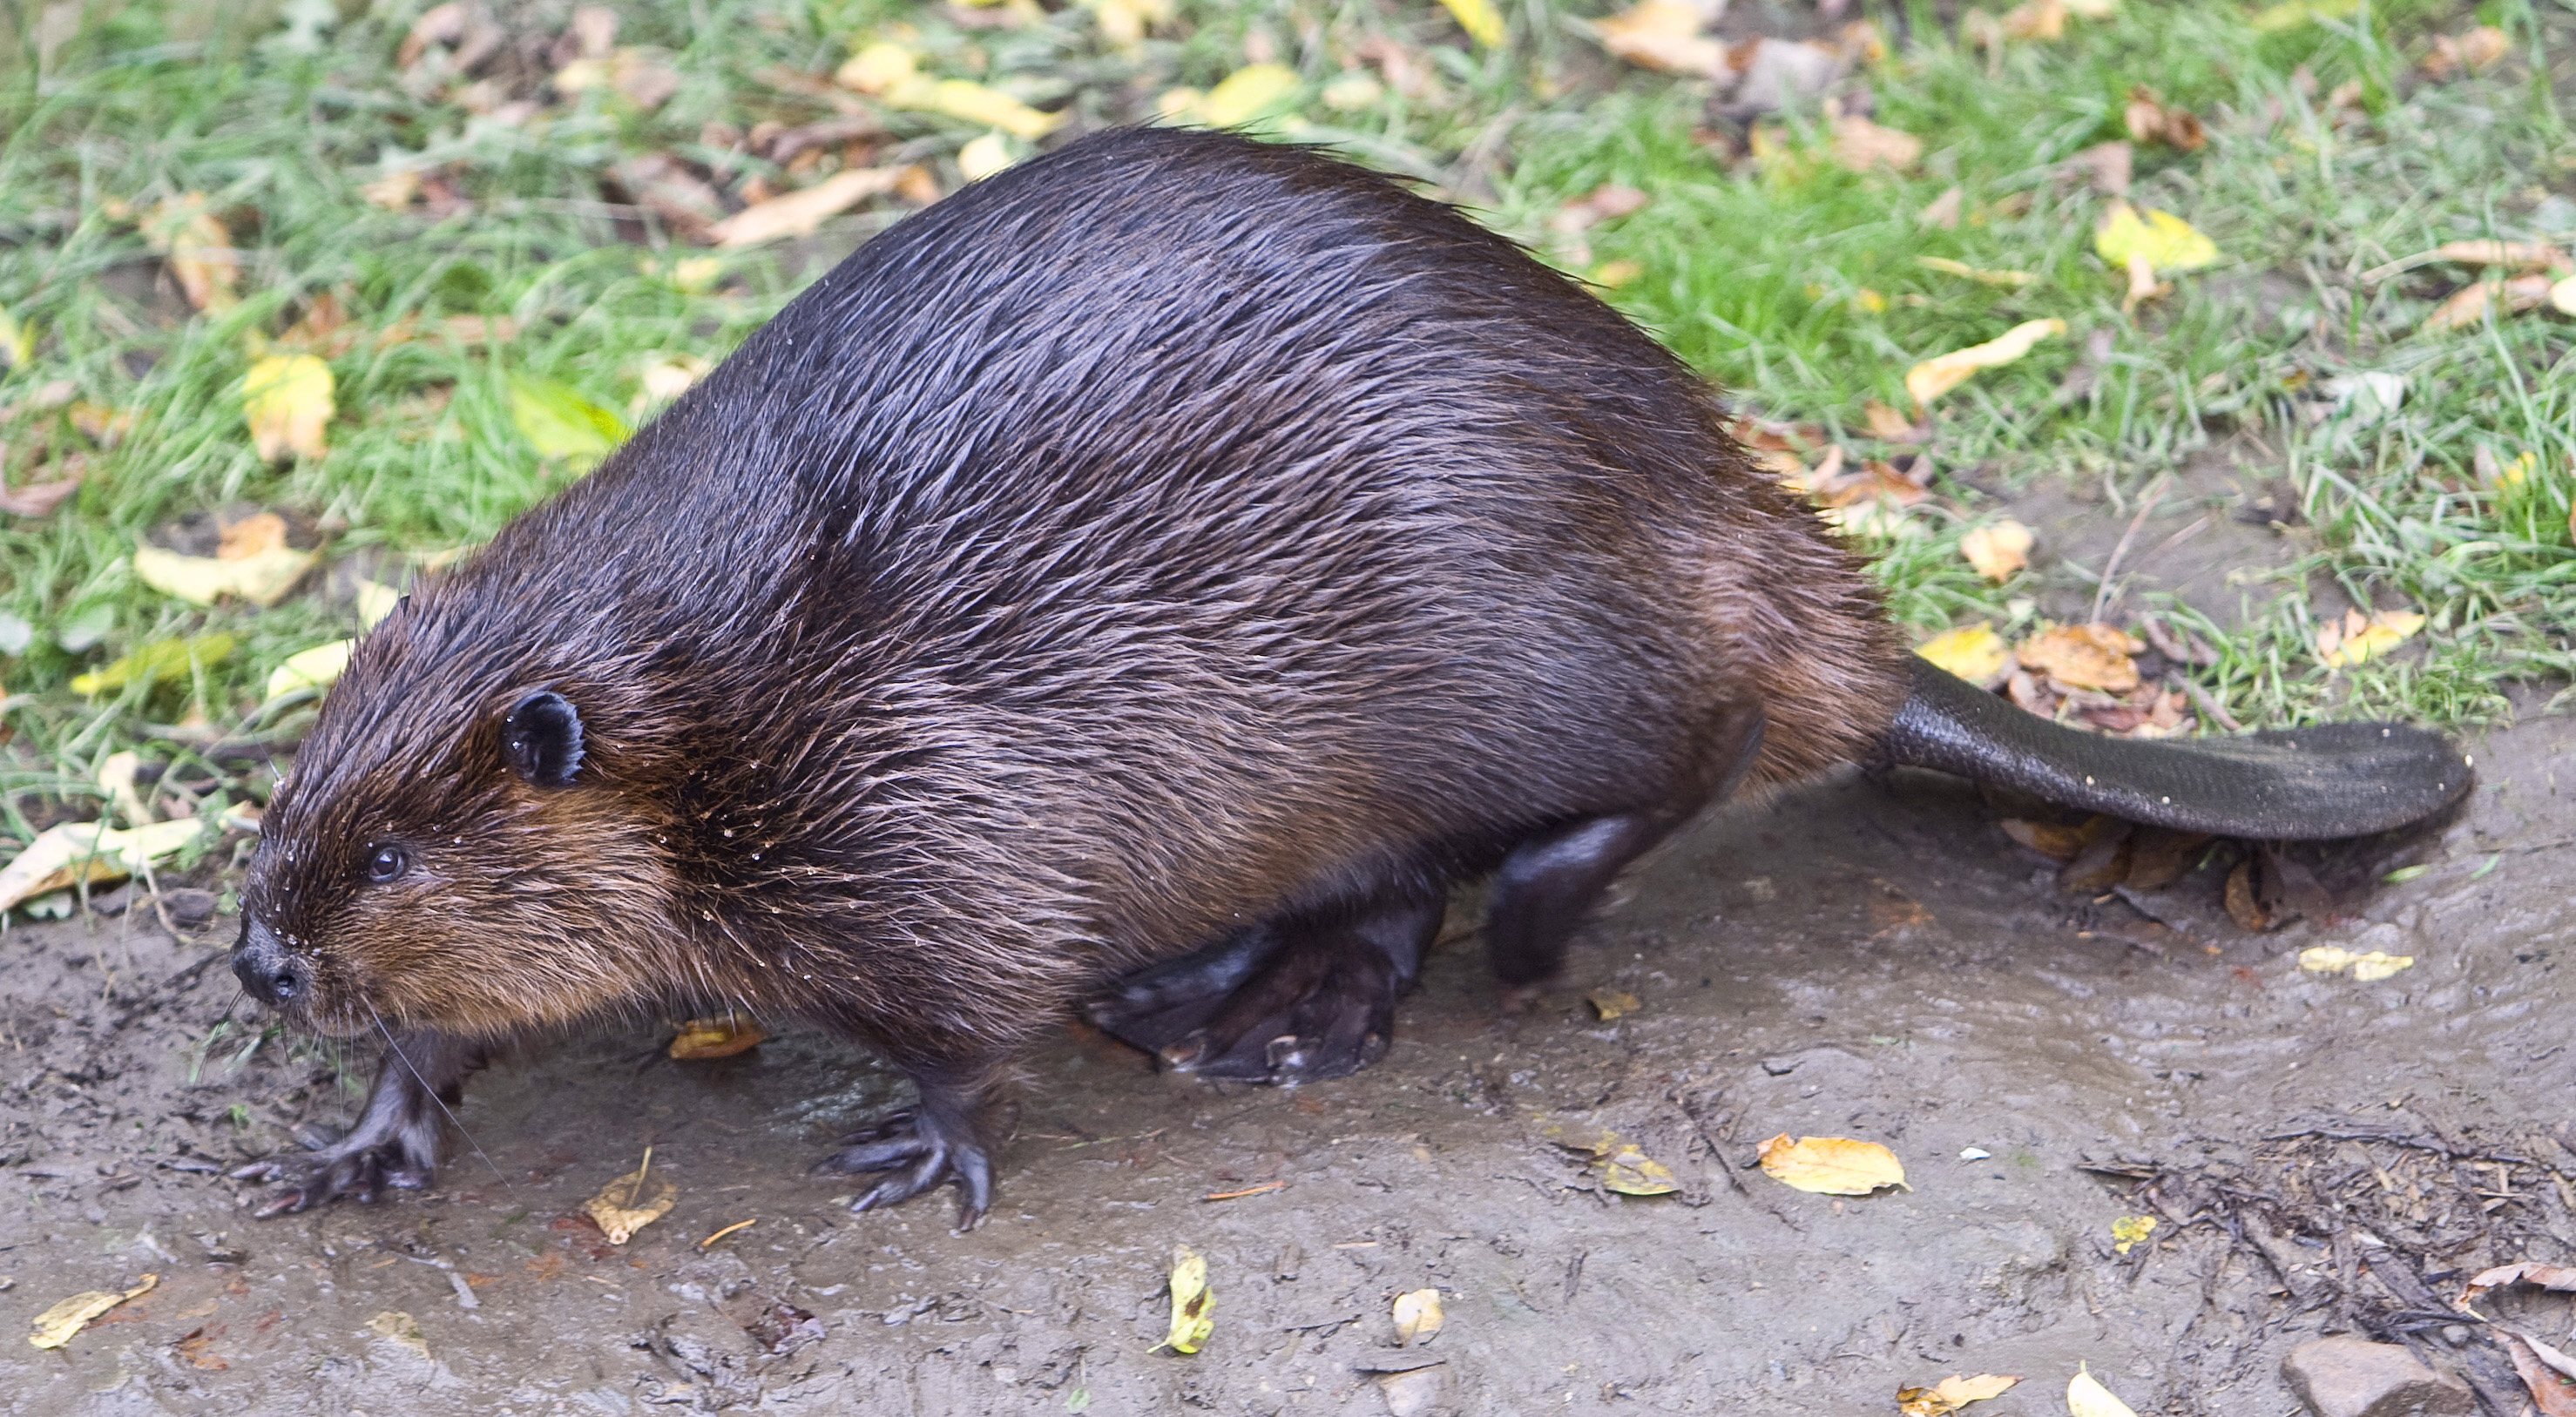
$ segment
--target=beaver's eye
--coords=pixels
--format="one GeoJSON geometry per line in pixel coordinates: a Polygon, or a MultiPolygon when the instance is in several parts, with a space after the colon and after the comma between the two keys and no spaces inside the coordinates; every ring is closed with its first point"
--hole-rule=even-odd
{"type": "Polygon", "coordinates": [[[376,846],[369,855],[365,868],[367,878],[372,882],[381,883],[393,880],[406,872],[410,864],[407,853],[398,845],[388,843],[376,846]]]}

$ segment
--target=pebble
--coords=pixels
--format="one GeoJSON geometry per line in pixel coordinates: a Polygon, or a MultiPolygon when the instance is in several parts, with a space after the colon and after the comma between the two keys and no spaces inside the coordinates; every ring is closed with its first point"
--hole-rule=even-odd
{"type": "Polygon", "coordinates": [[[2458,1380],[2428,1367],[2402,1346],[2377,1343],[2354,1337],[2329,1337],[2299,1345],[2283,1361],[2284,1380],[2316,1417],[2463,1417],[2476,1411],[2473,1393],[2458,1380]]]}

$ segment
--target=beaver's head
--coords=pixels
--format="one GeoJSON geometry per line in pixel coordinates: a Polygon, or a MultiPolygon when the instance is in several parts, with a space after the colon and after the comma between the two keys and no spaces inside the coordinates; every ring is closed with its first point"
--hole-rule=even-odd
{"type": "Polygon", "coordinates": [[[579,682],[527,682],[526,669],[422,643],[415,616],[399,614],[361,645],[271,804],[243,891],[243,928],[232,961],[246,989],[300,1026],[338,1035],[411,1027],[494,1038],[638,1000],[638,947],[669,936],[673,887],[663,830],[639,811],[613,735],[588,725],[579,682]]]}

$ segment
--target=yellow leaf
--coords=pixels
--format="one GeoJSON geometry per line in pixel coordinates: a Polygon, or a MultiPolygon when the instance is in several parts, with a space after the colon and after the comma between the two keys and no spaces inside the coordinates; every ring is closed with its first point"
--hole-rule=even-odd
{"type": "Polygon", "coordinates": [[[2551,284],[2548,294],[2548,303],[2562,314],[2576,315],[2576,274],[2556,280],[2551,284]]]}
{"type": "Polygon", "coordinates": [[[1701,33],[1701,10],[1692,0],[1642,0],[1629,9],[1595,22],[1595,30],[1605,49],[1614,56],[1638,66],[1664,71],[1715,76],[1727,70],[1726,45],[1701,33]]]}
{"type": "Polygon", "coordinates": [[[371,629],[380,623],[397,608],[402,598],[401,592],[373,580],[360,579],[355,586],[355,603],[362,626],[371,629]]]}
{"type": "Polygon", "coordinates": [[[1015,161],[1006,135],[997,130],[971,140],[960,149],[957,159],[961,174],[969,181],[979,181],[1008,169],[1015,161]]]}
{"type": "Polygon", "coordinates": [[[649,1169],[651,1149],[648,1145],[638,1169],[617,1178],[583,1204],[583,1210],[595,1220],[612,1244],[623,1244],[640,1229],[667,1214],[676,1203],[677,1188],[665,1182],[649,1201],[643,1195],[649,1169]]]}
{"type": "Polygon", "coordinates": [[[1229,128],[1242,125],[1287,99],[1297,91],[1300,81],[1295,71],[1280,63],[1253,64],[1233,72],[1196,101],[1193,116],[1210,127],[1229,128]]]}
{"type": "Polygon", "coordinates": [[[1588,993],[1585,998],[1600,1020],[1607,1022],[1638,1011],[1642,1006],[1636,995],[1622,991],[1599,988],[1588,993]]]}
{"type": "Polygon", "coordinates": [[[192,676],[199,668],[215,664],[229,656],[235,646],[234,636],[225,632],[216,632],[184,640],[166,639],[149,642],[101,669],[75,677],[69,685],[76,694],[91,695],[118,690],[137,680],[148,682],[192,676]]]}
{"type": "Polygon", "coordinates": [[[211,605],[229,596],[263,607],[276,605],[298,583],[315,562],[317,553],[279,545],[240,557],[192,557],[145,544],[136,550],[132,561],[138,578],[157,591],[201,605],[211,605]]]}
{"type": "Polygon", "coordinates": [[[13,369],[26,367],[33,358],[36,337],[32,326],[22,324],[4,310],[0,310],[0,368],[13,369]]]}
{"type": "Polygon", "coordinates": [[[1962,537],[1961,553],[1985,580],[2000,585],[2025,568],[2035,541],[2034,532],[2014,519],[2006,518],[1990,525],[1974,529],[1962,537]]]}
{"type": "Polygon", "coordinates": [[[1168,1279],[1173,1306],[1165,1344],[1182,1354],[1196,1354],[1213,1332],[1212,1302],[1206,1258],[1184,1245],[1175,1245],[1168,1279]]]}
{"type": "Polygon", "coordinates": [[[1618,1193],[1646,1197],[1676,1193],[1679,1186],[1674,1174],[1663,1164],[1648,1157],[1634,1144],[1622,1144],[1598,1160],[1596,1166],[1605,1188],[1618,1193]]]}
{"type": "Polygon", "coordinates": [[[934,82],[916,81],[900,85],[884,96],[889,106],[933,112],[1005,131],[1023,140],[1035,141],[1067,122],[1068,114],[1041,112],[996,89],[966,80],[945,79],[934,82]]]}
{"type": "Polygon", "coordinates": [[[355,644],[354,640],[344,639],[309,648],[290,656],[273,671],[266,682],[265,697],[272,700],[303,689],[328,689],[345,668],[355,644]]]}
{"type": "Polygon", "coordinates": [[[335,412],[333,375],[323,359],[309,355],[273,356],[257,361],[246,375],[244,385],[244,415],[260,458],[273,463],[288,453],[317,460],[327,453],[325,428],[335,412]]]}
{"type": "Polygon", "coordinates": [[[406,1311],[381,1311],[367,1323],[366,1328],[380,1337],[389,1340],[423,1358],[428,1357],[428,1344],[415,1318],[406,1311]]]}
{"type": "Polygon", "coordinates": [[[2252,28],[2261,33],[2281,32],[2321,20],[2346,19],[2358,12],[2361,0],[2287,0],[2258,12],[2250,21],[2252,28]]]}
{"type": "Polygon", "coordinates": [[[59,1349],[91,1322],[121,1304],[148,1292],[158,1284],[158,1275],[146,1273],[135,1287],[121,1291],[93,1291],[75,1295],[49,1308],[33,1320],[30,1343],[40,1349],[59,1349]]]}
{"type": "Polygon", "coordinates": [[[1417,1341],[1429,1341],[1442,1327],[1444,1320],[1439,1289],[1426,1288],[1401,1294],[1393,1302],[1392,1315],[1400,1347],[1409,1346],[1417,1341]]]}
{"type": "Polygon", "coordinates": [[[890,42],[878,42],[861,49],[835,72],[835,81],[845,87],[867,94],[882,95],[916,76],[918,60],[913,52],[904,46],[890,42]]]}
{"type": "Polygon", "coordinates": [[[2136,1417],[2135,1412],[2082,1369],[2070,1383],[2067,1396],[2067,1404],[2071,1417],[2136,1417]]]}
{"type": "Polygon", "coordinates": [[[1917,647],[1915,652],[1926,660],[1964,680],[1982,685],[1992,681],[2003,672],[2009,657],[2009,648],[1988,621],[1954,629],[1935,636],[1917,647]]]}
{"type": "Polygon", "coordinates": [[[1844,1138],[1819,1137],[1794,1139],[1783,1133],[1763,1143],[1758,1154],[1763,1171],[1793,1188],[1814,1193],[1840,1195],[1865,1195],[1885,1186],[1907,1187],[1901,1163],[1889,1149],[1879,1144],[1844,1138]]]}
{"type": "Polygon", "coordinates": [[[2095,249],[2107,265],[2125,270],[2137,256],[2156,272],[2189,271],[2216,263],[2220,254],[2212,241],[2177,215],[2150,207],[2142,212],[2125,201],[2114,201],[2095,232],[2095,249]]]}
{"type": "Polygon", "coordinates": [[[569,386],[557,381],[523,373],[512,373],[508,380],[512,421],[542,457],[560,459],[583,470],[610,454],[627,435],[627,426],[616,413],[591,402],[569,386]]]}
{"type": "Polygon", "coordinates": [[[1917,256],[1916,263],[1921,267],[1991,285],[2009,288],[2020,288],[2031,284],[2037,279],[2032,273],[2009,269],[1980,269],[1952,259],[1934,256],[1917,256]]]}
{"type": "Polygon", "coordinates": [[[1103,36],[1122,49],[1132,48],[1141,42],[1151,25],[1170,22],[1175,14],[1173,0],[1085,0],[1092,10],[1103,36]]]}
{"type": "Polygon", "coordinates": [[[2062,319],[2050,318],[2025,322],[1992,341],[1940,355],[1912,366],[1906,376],[1906,387],[1920,407],[1959,385],[1980,369],[2006,365],[2023,357],[2039,340],[2064,333],[2067,327],[2062,319]]]}
{"type": "Polygon", "coordinates": [[[82,883],[119,880],[136,873],[143,863],[175,853],[199,837],[204,824],[192,819],[145,824],[128,830],[109,829],[102,823],[61,823],[42,832],[0,872],[0,910],[82,883]]]}
{"type": "Polygon", "coordinates": [[[1445,5],[1462,29],[1481,45],[1490,48],[1501,47],[1507,40],[1507,26],[1491,0],[1442,0],[1445,5]]]}
{"type": "Polygon", "coordinates": [[[144,234],[149,247],[162,256],[193,308],[215,314],[230,308],[239,300],[233,288],[238,270],[238,257],[232,248],[230,235],[220,219],[206,207],[207,198],[201,193],[189,193],[161,201],[144,223],[144,234]]]}
{"type": "MultiPolygon", "coordinates": [[[[915,168],[905,167],[847,169],[812,186],[760,202],[711,225],[708,233],[720,247],[735,248],[754,246],[778,239],[812,234],[824,220],[871,198],[898,191],[915,168]]],[[[680,266],[674,266],[675,283],[680,277],[680,266]]]]}
{"type": "Polygon", "coordinates": [[[2136,1245],[2148,1239],[2159,1223],[2157,1216],[2123,1216],[2115,1220],[2112,1230],[2115,1253],[2125,1255],[2136,1245]]]}
{"type": "Polygon", "coordinates": [[[1969,1403],[1992,1399],[2019,1383],[2020,1377],[1985,1374],[1972,1377],[1954,1374],[1931,1388],[1904,1388],[1896,1395],[1903,1417],[1946,1417],[1969,1403]]]}
{"type": "Polygon", "coordinates": [[[765,1040],[765,1031],[752,1021],[730,1015],[720,1018],[693,1019],[682,1025],[666,1051],[674,1060],[710,1060],[733,1056],[749,1050],[765,1040]]]}
{"type": "Polygon", "coordinates": [[[2417,633],[2427,621],[2424,615],[2410,611],[2377,611],[2364,618],[2357,610],[2349,610],[2342,625],[2319,633],[2319,661],[2330,668],[2350,667],[2382,656],[2417,633]]]}
{"type": "Polygon", "coordinates": [[[2355,953],[2336,946],[2315,946],[2302,950],[2298,958],[2302,969],[2319,973],[2339,973],[2348,968],[2358,982],[2377,982],[2391,977],[2415,964],[2415,957],[2408,955],[2391,955],[2381,951],[2355,953]]]}

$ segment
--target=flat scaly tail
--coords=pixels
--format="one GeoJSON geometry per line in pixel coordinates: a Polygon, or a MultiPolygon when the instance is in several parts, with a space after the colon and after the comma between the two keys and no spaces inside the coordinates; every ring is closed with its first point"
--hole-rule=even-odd
{"type": "Polygon", "coordinates": [[[2402,724],[2363,722],[2327,724],[2234,737],[2142,741],[2086,733],[2046,721],[1911,655],[1912,691],[1880,743],[1880,755],[1897,764],[1929,768],[2014,788],[2052,802],[2170,829],[2265,840],[2320,840],[2368,835],[2418,822],[2457,801],[2473,785],[2471,762],[2444,736],[2402,724]]]}

